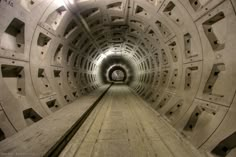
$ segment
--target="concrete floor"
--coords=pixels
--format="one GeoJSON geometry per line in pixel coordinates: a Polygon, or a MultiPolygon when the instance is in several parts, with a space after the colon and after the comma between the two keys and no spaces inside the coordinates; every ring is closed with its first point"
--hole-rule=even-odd
{"type": "Polygon", "coordinates": [[[70,142],[63,151],[60,156],[63,157],[73,156],[84,157],[199,157],[202,155],[189,143],[172,127],[157,113],[153,111],[150,107],[127,86],[123,85],[113,85],[94,110],[83,125],[81,129],[77,132],[70,142]]]}

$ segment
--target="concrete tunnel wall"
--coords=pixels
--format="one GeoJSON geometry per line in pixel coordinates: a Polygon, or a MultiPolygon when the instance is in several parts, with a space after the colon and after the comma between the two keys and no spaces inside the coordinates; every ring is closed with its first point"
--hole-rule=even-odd
{"type": "Polygon", "coordinates": [[[128,84],[171,124],[199,149],[208,152],[212,151],[221,156],[235,156],[235,150],[229,151],[235,147],[236,135],[236,101],[235,97],[236,79],[236,63],[235,59],[236,39],[236,0],[89,0],[20,0],[16,1],[9,0],[0,2],[0,90],[0,128],[1,140],[5,139],[76,100],[82,95],[93,91],[107,81],[109,68],[113,66],[122,66],[128,71],[128,84]]]}

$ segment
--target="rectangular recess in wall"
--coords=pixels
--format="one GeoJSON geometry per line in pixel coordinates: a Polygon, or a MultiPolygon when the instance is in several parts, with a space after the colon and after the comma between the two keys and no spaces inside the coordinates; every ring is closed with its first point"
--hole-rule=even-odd
{"type": "Polygon", "coordinates": [[[203,128],[208,126],[217,114],[218,112],[218,107],[214,104],[210,104],[206,103],[204,104],[198,104],[195,108],[191,114],[190,118],[189,119],[184,128],[184,131],[188,131],[192,132],[196,130],[193,129],[198,128],[198,130],[200,126],[203,127],[203,128]]]}
{"type": "Polygon", "coordinates": [[[197,55],[198,54],[193,54],[192,50],[192,46],[193,42],[192,44],[192,38],[191,34],[187,33],[184,35],[184,39],[185,53],[185,57],[188,58],[196,57],[197,55]]]}
{"type": "Polygon", "coordinates": [[[2,76],[5,82],[10,89],[15,89],[17,92],[17,94],[24,95],[26,95],[25,86],[25,76],[24,67],[20,66],[10,65],[2,64],[1,67],[2,76]]]}
{"type": "Polygon", "coordinates": [[[182,20],[179,19],[182,17],[180,13],[180,11],[172,1],[169,1],[169,2],[166,6],[163,11],[166,16],[168,16],[172,21],[178,25],[181,25],[183,23],[182,20]]]}
{"type": "Polygon", "coordinates": [[[42,119],[42,118],[37,112],[36,113],[34,109],[30,108],[29,108],[25,110],[24,109],[23,114],[24,118],[28,126],[29,125],[30,125],[42,119]]]}
{"type": "MultiPolygon", "coordinates": [[[[89,39],[87,37],[80,46],[80,48],[78,49],[82,50],[85,46],[89,44],[89,39]]],[[[105,36],[101,36],[104,37],[105,39],[105,36]]]]}
{"type": "Polygon", "coordinates": [[[63,6],[60,7],[54,11],[50,14],[48,16],[46,20],[46,23],[52,27],[54,31],[55,30],[56,30],[60,24],[61,22],[61,21],[66,13],[66,8],[63,6]]]}
{"type": "Polygon", "coordinates": [[[2,78],[3,77],[19,77],[20,73],[23,71],[24,67],[20,66],[10,65],[6,65],[5,64],[1,65],[2,78]]]}
{"type": "MultiPolygon", "coordinates": [[[[136,20],[130,20],[130,24],[131,22],[132,24],[137,26],[138,27],[143,30],[145,29],[145,25],[141,22],[136,20]]],[[[133,42],[133,44],[134,44],[134,43],[133,42]]]]}
{"type": "Polygon", "coordinates": [[[194,67],[190,67],[186,68],[185,75],[185,89],[184,87],[185,91],[187,89],[191,89],[191,84],[193,76],[193,73],[198,70],[198,67],[196,66],[192,66],[194,67]]]}
{"type": "Polygon", "coordinates": [[[100,20],[96,20],[94,21],[88,25],[90,26],[88,27],[92,28],[92,27],[100,25],[102,22],[100,20]]]}
{"type": "Polygon", "coordinates": [[[178,102],[166,112],[165,115],[167,117],[171,120],[174,120],[174,117],[177,116],[180,111],[180,110],[183,105],[183,100],[178,100],[180,101],[176,101],[178,102]]]}
{"type": "Polygon", "coordinates": [[[0,141],[1,141],[5,139],[6,139],[6,137],[4,133],[0,127],[0,141]]]}
{"type": "Polygon", "coordinates": [[[218,51],[224,49],[225,45],[225,41],[226,31],[222,31],[228,28],[223,25],[226,23],[226,19],[224,13],[222,12],[220,12],[218,13],[203,23],[203,28],[207,38],[208,38],[209,41],[213,50],[216,51],[218,51]]]}
{"type": "Polygon", "coordinates": [[[52,99],[54,100],[47,101],[46,103],[49,109],[53,112],[57,111],[59,109],[59,105],[56,99],[52,99]]]}
{"type": "Polygon", "coordinates": [[[2,49],[11,51],[17,53],[24,53],[25,35],[24,36],[25,23],[20,20],[16,18],[14,18],[8,26],[3,34],[2,34],[0,46],[2,49]]]}
{"type": "Polygon", "coordinates": [[[223,63],[216,63],[218,64],[214,64],[211,71],[210,75],[206,83],[204,88],[203,93],[206,94],[212,95],[220,97],[224,97],[224,95],[213,93],[214,89],[214,86],[219,76],[222,71],[225,71],[225,64],[223,63]]]}
{"type": "Polygon", "coordinates": [[[172,96],[171,94],[166,94],[162,99],[158,105],[156,109],[160,109],[164,107],[164,105],[166,105],[168,103],[172,96]]]}
{"type": "Polygon", "coordinates": [[[156,33],[151,29],[147,32],[149,36],[150,35],[153,39],[154,38],[156,37],[156,33]]]}
{"type": "Polygon", "coordinates": [[[122,2],[114,2],[116,3],[112,3],[108,5],[107,4],[107,9],[110,10],[118,11],[122,11],[123,6],[122,8],[122,2]]]}
{"type": "Polygon", "coordinates": [[[220,142],[211,152],[212,154],[222,157],[226,157],[230,152],[231,151],[236,148],[236,132],[233,132],[233,133],[220,142]]]}
{"type": "Polygon", "coordinates": [[[74,74],[74,78],[76,78],[78,73],[76,72],[72,73],[74,74]]]}
{"type": "Polygon", "coordinates": [[[197,11],[198,11],[204,7],[202,6],[204,6],[212,0],[189,0],[189,2],[194,10],[197,11]]]}
{"type": "Polygon", "coordinates": [[[195,127],[197,123],[199,117],[202,112],[201,108],[198,106],[197,106],[192,113],[187,123],[184,128],[184,131],[193,131],[193,130],[195,127]]]}
{"type": "Polygon", "coordinates": [[[175,63],[176,62],[178,61],[178,57],[176,51],[176,42],[174,42],[176,41],[172,42],[168,45],[170,50],[170,55],[171,53],[172,59],[175,63]]]}
{"type": "MultiPolygon", "coordinates": [[[[111,22],[116,23],[116,22],[124,22],[126,20],[123,17],[120,17],[120,16],[111,16],[111,22]]],[[[120,39],[119,38],[114,38],[112,39],[114,42],[120,42],[120,39]],[[117,40],[114,39],[117,39],[117,40]],[[118,40],[118,41],[117,40],[118,40]]]]}
{"type": "Polygon", "coordinates": [[[48,44],[51,39],[51,38],[44,34],[45,33],[40,33],[37,41],[37,45],[43,47],[47,45],[48,45],[48,44]]]}
{"type": "Polygon", "coordinates": [[[70,48],[67,53],[67,64],[70,64],[71,59],[73,55],[73,52],[70,48]]]}
{"type": "Polygon", "coordinates": [[[46,53],[49,46],[49,45],[51,38],[43,33],[40,33],[38,37],[37,44],[40,48],[40,54],[43,55],[46,53]]]}
{"type": "Polygon", "coordinates": [[[78,97],[78,93],[79,92],[75,91],[71,93],[73,94],[73,96],[77,98],[78,97]]]}
{"type": "Polygon", "coordinates": [[[67,38],[74,32],[77,27],[77,25],[75,21],[73,19],[67,26],[64,33],[64,37],[67,38]]]}
{"type": "Polygon", "coordinates": [[[153,92],[151,90],[150,92],[146,94],[145,99],[148,100],[153,94],[153,92]]]}
{"type": "Polygon", "coordinates": [[[77,47],[78,46],[80,41],[81,41],[83,34],[83,32],[81,32],[71,41],[73,42],[71,42],[73,46],[77,47]]]}
{"type": "Polygon", "coordinates": [[[59,44],[55,52],[54,57],[54,62],[57,64],[61,64],[62,60],[63,46],[62,44],[59,44]]]}
{"type": "Polygon", "coordinates": [[[64,99],[69,103],[71,101],[68,95],[64,95],[64,99]]]}
{"type": "Polygon", "coordinates": [[[169,88],[172,89],[176,89],[176,81],[178,74],[178,69],[174,69],[173,72],[170,84],[169,83],[169,88]]]}
{"type": "Polygon", "coordinates": [[[44,78],[45,76],[44,69],[40,69],[42,68],[38,69],[38,77],[40,78],[44,78]]]}
{"type": "Polygon", "coordinates": [[[164,65],[168,64],[168,58],[164,49],[161,49],[162,59],[162,61],[164,65]]]}
{"type": "Polygon", "coordinates": [[[166,26],[162,23],[160,21],[156,21],[155,23],[162,35],[166,38],[168,38],[171,34],[171,33],[167,26],[166,26]]]}
{"type": "Polygon", "coordinates": [[[136,15],[141,16],[145,18],[150,18],[150,14],[142,7],[138,5],[137,5],[135,9],[135,13],[136,15]]]}
{"type": "Polygon", "coordinates": [[[53,71],[54,73],[54,77],[62,77],[60,76],[61,70],[55,70],[53,71]]]}
{"type": "Polygon", "coordinates": [[[48,78],[45,72],[45,69],[39,68],[38,71],[38,78],[39,80],[37,84],[38,88],[36,89],[39,90],[40,94],[45,95],[47,95],[51,93],[52,91],[51,87],[50,86],[48,78]]]}
{"type": "Polygon", "coordinates": [[[76,86],[74,84],[73,78],[72,80],[73,74],[72,76],[73,73],[68,71],[67,74],[67,81],[70,87],[72,88],[76,88],[76,86]]]}
{"type": "Polygon", "coordinates": [[[150,63],[147,57],[146,61],[148,70],[149,68],[150,70],[150,63]]]}

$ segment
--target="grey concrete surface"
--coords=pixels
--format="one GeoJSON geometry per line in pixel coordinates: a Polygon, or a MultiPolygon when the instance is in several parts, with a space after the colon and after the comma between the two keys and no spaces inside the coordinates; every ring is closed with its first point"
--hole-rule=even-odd
{"type": "Polygon", "coordinates": [[[82,130],[79,130],[61,154],[60,157],[70,157],[74,156],[93,157],[202,157],[198,150],[189,143],[184,138],[144,101],[138,96],[126,85],[118,84],[120,85],[113,85],[98,105],[96,109],[90,116],[86,122],[82,127],[82,130]]]}
{"type": "Polygon", "coordinates": [[[47,153],[48,150],[56,144],[59,140],[71,127],[94,103],[105,91],[109,86],[105,85],[85,96],[80,97],[80,99],[59,110],[55,113],[41,120],[37,123],[25,129],[1,142],[0,143],[0,156],[6,157],[11,156],[11,157],[18,156],[27,157],[25,156],[33,157],[37,157],[42,156],[47,153]]]}
{"type": "Polygon", "coordinates": [[[171,125],[200,151],[207,152],[208,156],[219,157],[236,157],[236,128],[235,124],[236,116],[236,60],[236,0],[230,0],[0,0],[0,141],[4,141],[31,127],[42,121],[46,121],[48,116],[56,114],[60,110],[75,102],[80,101],[80,97],[88,94],[102,86],[113,81],[109,76],[113,69],[121,69],[126,76],[124,82],[131,88],[171,125]]]}

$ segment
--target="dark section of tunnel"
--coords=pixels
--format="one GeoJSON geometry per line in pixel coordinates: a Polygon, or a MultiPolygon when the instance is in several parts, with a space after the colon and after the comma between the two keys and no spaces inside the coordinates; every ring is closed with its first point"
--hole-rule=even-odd
{"type": "Polygon", "coordinates": [[[98,71],[98,76],[99,74],[103,83],[107,83],[112,82],[111,75],[113,71],[119,69],[123,71],[125,75],[125,80],[123,81],[129,85],[134,81],[135,73],[134,65],[128,59],[123,56],[120,56],[112,55],[107,57],[106,56],[103,61],[100,68],[100,71],[98,71]]]}
{"type": "Polygon", "coordinates": [[[0,139],[3,140],[35,124],[70,104],[110,82],[109,75],[109,70],[114,67],[121,67],[125,70],[126,82],[130,88],[150,104],[150,106],[162,116],[192,143],[196,147],[203,151],[212,152],[211,155],[230,156],[235,156],[235,138],[236,100],[235,96],[236,86],[235,55],[236,35],[236,2],[231,0],[99,0],[22,0],[18,1],[0,1],[0,89],[5,89],[0,92],[0,139]]]}
{"type": "Polygon", "coordinates": [[[119,81],[126,82],[127,76],[127,72],[120,66],[115,66],[109,70],[108,74],[109,80],[114,81],[119,81]]]}

